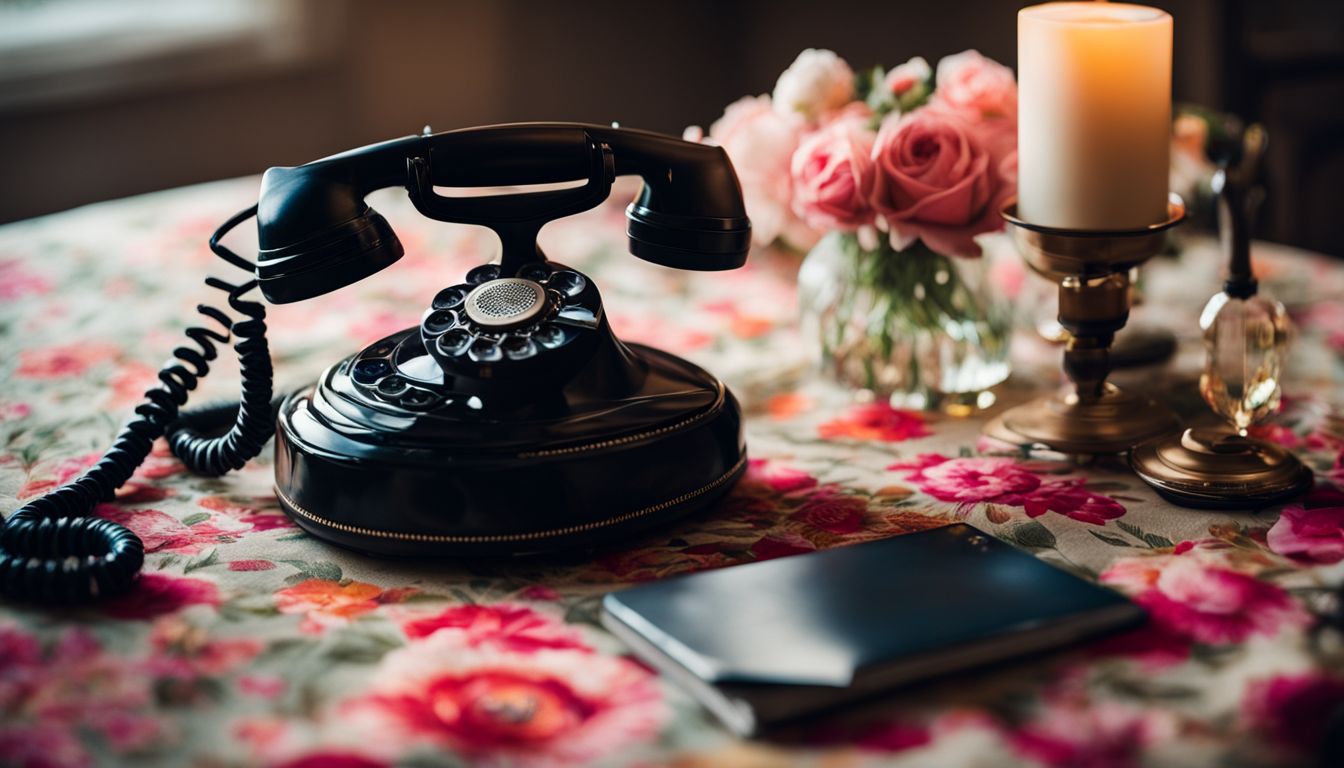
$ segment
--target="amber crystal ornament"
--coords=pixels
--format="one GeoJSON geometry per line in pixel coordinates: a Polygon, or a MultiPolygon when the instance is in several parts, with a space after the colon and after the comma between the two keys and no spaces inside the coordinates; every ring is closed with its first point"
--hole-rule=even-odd
{"type": "Polygon", "coordinates": [[[1237,165],[1226,164],[1213,179],[1219,198],[1222,241],[1229,260],[1229,274],[1223,289],[1208,302],[1200,318],[1207,358],[1200,380],[1200,393],[1223,424],[1217,427],[1187,429],[1180,435],[1143,444],[1130,453],[1133,470],[1165,497],[1184,506],[1215,508],[1257,507],[1301,493],[1311,486],[1312,472],[1284,447],[1249,437],[1248,428],[1274,413],[1279,405],[1283,365],[1291,335],[1291,325],[1283,304],[1259,295],[1250,260],[1249,223],[1254,206],[1253,184],[1255,167],[1264,148],[1265,132],[1256,125],[1246,131],[1244,153],[1237,165]]]}

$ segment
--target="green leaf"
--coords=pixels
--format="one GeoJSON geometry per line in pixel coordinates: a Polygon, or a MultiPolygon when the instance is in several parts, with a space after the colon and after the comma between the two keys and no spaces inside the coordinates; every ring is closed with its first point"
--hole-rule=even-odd
{"type": "Polygon", "coordinates": [[[1117,527],[1129,534],[1141,539],[1143,538],[1143,532],[1141,528],[1128,522],[1121,520],[1117,520],[1115,523],[1117,527]]]}
{"type": "Polygon", "coordinates": [[[1146,533],[1143,537],[1144,541],[1154,548],[1169,548],[1174,546],[1174,543],[1168,538],[1152,533],[1146,533]]]}
{"type": "Polygon", "coordinates": [[[202,557],[188,562],[184,567],[184,573],[189,573],[195,570],[217,564],[219,561],[218,554],[216,549],[212,549],[209,553],[202,557]]]}
{"type": "Polygon", "coordinates": [[[1115,521],[1118,528],[1142,541],[1151,548],[1168,548],[1174,546],[1173,542],[1169,539],[1160,535],[1146,532],[1139,526],[1123,521],[1115,521]]]}
{"type": "Polygon", "coordinates": [[[342,569],[335,563],[327,561],[315,561],[310,564],[308,572],[312,578],[316,578],[333,581],[340,581],[342,578],[342,569]]]}
{"type": "Polygon", "coordinates": [[[187,516],[180,521],[187,526],[192,526],[206,521],[210,519],[210,514],[205,512],[199,512],[187,516]]]}
{"type": "Polygon", "coordinates": [[[1012,527],[1009,532],[1013,540],[1020,546],[1037,549],[1047,549],[1056,547],[1056,538],[1044,525],[1035,521],[1030,521],[1012,527]]]}
{"type": "Polygon", "coordinates": [[[1102,533],[1088,528],[1088,532],[1096,538],[1112,546],[1130,548],[1134,546],[1120,537],[1102,533]]]}
{"type": "Polygon", "coordinates": [[[389,635],[351,629],[339,633],[322,652],[322,656],[335,661],[350,663],[375,663],[390,651],[404,644],[400,638],[389,635]]]}

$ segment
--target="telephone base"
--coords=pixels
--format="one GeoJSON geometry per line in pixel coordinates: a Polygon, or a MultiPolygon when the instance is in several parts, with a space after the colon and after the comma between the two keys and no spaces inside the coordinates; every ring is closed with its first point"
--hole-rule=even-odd
{"type": "MultiPolygon", "coordinates": [[[[726,493],[746,468],[740,408],[730,391],[709,373],[667,352],[634,344],[621,346],[646,372],[640,385],[626,397],[589,412],[573,407],[557,418],[540,418],[529,408],[493,417],[417,414],[363,405],[345,387],[354,356],[328,370],[320,382],[287,398],[277,419],[276,491],[282,507],[299,526],[316,537],[347,548],[382,556],[439,557],[524,555],[586,548],[623,540],[640,531],[705,508],[726,493]]],[[[401,344],[404,334],[397,334],[378,344],[401,344]]]]}

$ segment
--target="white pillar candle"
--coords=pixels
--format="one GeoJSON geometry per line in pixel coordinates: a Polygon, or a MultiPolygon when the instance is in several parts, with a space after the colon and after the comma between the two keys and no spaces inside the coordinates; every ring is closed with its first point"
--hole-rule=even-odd
{"type": "Polygon", "coordinates": [[[1097,2],[1057,2],[1024,8],[1018,13],[1019,145],[1018,217],[1028,222],[1053,227],[1088,230],[1135,229],[1166,220],[1171,112],[1172,17],[1161,10],[1137,5],[1097,2]]]}

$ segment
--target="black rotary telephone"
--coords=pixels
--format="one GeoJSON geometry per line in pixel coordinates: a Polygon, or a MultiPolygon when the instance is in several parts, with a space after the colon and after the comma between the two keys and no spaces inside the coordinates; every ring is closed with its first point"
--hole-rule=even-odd
{"type": "Polygon", "coordinates": [[[222,327],[187,330],[196,347],[182,346],[104,458],[73,482],[18,509],[0,530],[0,591],[13,598],[52,603],[82,601],[128,589],[143,563],[143,545],[127,528],[87,515],[127,480],[161,434],[190,470],[214,476],[240,467],[276,436],[276,492],[281,506],[305,531],[342,546],[380,555],[445,556],[522,554],[598,544],[702,507],[724,493],[745,467],[740,409],[730,392],[711,374],[667,352],[618,340],[611,331],[597,286],[585,274],[546,259],[535,240],[544,223],[594,207],[607,198],[615,176],[637,174],[645,185],[627,210],[630,253],[649,261],[682,269],[725,270],[744,264],[751,234],[736,176],[724,150],[643,131],[584,124],[536,123],[484,127],[399,138],[293,167],[268,169],[256,205],[225,222],[209,241],[216,255],[255,276],[241,285],[210,278],[208,284],[227,293],[237,321],[216,307],[198,308],[222,327]],[[434,296],[419,325],[386,337],[328,368],[315,383],[274,402],[263,305],[242,297],[255,286],[273,304],[304,300],[347,286],[398,261],[404,250],[385,219],[363,201],[372,190],[404,185],[418,212],[436,220],[486,225],[503,243],[499,262],[478,266],[434,296]],[[243,383],[239,405],[178,412],[230,335],[241,363],[243,383]],[[531,185],[582,180],[581,187],[480,197],[443,197],[434,188],[531,185]],[[255,215],[260,249],[255,265],[221,245],[221,236],[255,215]]]}

